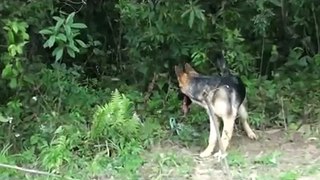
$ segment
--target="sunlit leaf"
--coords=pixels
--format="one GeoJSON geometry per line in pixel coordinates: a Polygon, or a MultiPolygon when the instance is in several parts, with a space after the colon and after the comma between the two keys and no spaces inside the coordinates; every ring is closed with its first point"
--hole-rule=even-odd
{"type": "Polygon", "coordinates": [[[17,80],[16,78],[11,78],[9,83],[9,87],[13,89],[15,89],[17,86],[18,85],[17,80]]]}
{"type": "Polygon", "coordinates": [[[58,32],[64,22],[64,20],[62,19],[58,21],[55,26],[55,32],[58,32]]]}
{"type": "Polygon", "coordinates": [[[75,12],[73,12],[69,14],[66,20],[66,24],[71,25],[73,23],[74,15],[75,17],[75,12]]]}
{"type": "Polygon", "coordinates": [[[84,29],[88,27],[84,24],[82,23],[74,23],[70,25],[72,28],[80,29],[84,29]]]}
{"type": "Polygon", "coordinates": [[[68,53],[70,57],[75,58],[75,52],[69,47],[67,47],[67,53],[68,53]]]}
{"type": "Polygon", "coordinates": [[[62,58],[64,49],[63,46],[58,46],[57,49],[56,47],[52,53],[53,56],[55,56],[55,61],[58,61],[62,58]]]}
{"type": "Polygon", "coordinates": [[[67,40],[67,38],[64,34],[60,33],[55,37],[58,39],[63,41],[64,42],[68,41],[67,40]]]}
{"type": "Polygon", "coordinates": [[[190,28],[192,28],[194,21],[195,16],[194,11],[191,11],[189,16],[189,20],[188,23],[190,28]]]}
{"type": "Polygon", "coordinates": [[[83,41],[79,39],[75,39],[75,40],[81,47],[86,48],[87,48],[87,46],[83,41]]]}
{"type": "Polygon", "coordinates": [[[45,43],[43,46],[44,48],[49,47],[50,48],[54,45],[55,41],[55,36],[54,35],[50,36],[50,37],[45,43]]]}
{"type": "Polygon", "coordinates": [[[48,29],[44,29],[40,31],[39,32],[39,33],[45,35],[51,34],[54,33],[50,30],[48,29]]]}

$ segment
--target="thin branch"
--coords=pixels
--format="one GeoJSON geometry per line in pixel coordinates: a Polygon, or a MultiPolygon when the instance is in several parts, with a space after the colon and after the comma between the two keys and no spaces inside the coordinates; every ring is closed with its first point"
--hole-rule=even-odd
{"type": "MultiPolygon", "coordinates": [[[[29,169],[13,165],[11,165],[0,163],[0,167],[11,169],[16,169],[14,170],[22,171],[28,173],[42,175],[52,176],[55,177],[62,178],[62,176],[55,174],[43,171],[36,170],[32,169],[29,169]]],[[[73,180],[73,179],[68,177],[64,177],[64,178],[69,180],[73,180]]]]}
{"type": "Polygon", "coordinates": [[[61,177],[61,176],[51,173],[37,170],[24,168],[23,167],[19,167],[14,165],[11,165],[0,163],[0,167],[6,168],[13,169],[29,173],[36,174],[45,175],[57,177],[61,177]]]}
{"type": "Polygon", "coordinates": [[[316,32],[316,36],[317,40],[316,38],[317,44],[318,47],[317,48],[317,53],[320,53],[320,40],[319,33],[319,29],[316,16],[315,12],[314,3],[312,3],[312,11],[315,27],[316,32]]]}
{"type": "Polygon", "coordinates": [[[284,108],[284,101],[282,96],[281,99],[281,108],[283,120],[286,132],[288,128],[287,123],[287,119],[286,114],[284,108]]]}

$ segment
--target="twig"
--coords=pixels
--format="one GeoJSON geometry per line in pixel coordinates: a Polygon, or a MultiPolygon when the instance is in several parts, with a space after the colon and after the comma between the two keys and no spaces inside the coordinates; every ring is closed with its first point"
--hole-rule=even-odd
{"type": "Polygon", "coordinates": [[[86,1],[87,0],[81,0],[81,2],[77,2],[70,0],[66,0],[66,1],[62,3],[65,4],[61,7],[60,8],[60,12],[62,8],[66,6],[71,7],[75,13],[81,12],[80,11],[83,7],[83,6],[87,4],[86,1]],[[79,9],[78,7],[78,10],[77,10],[71,5],[81,5],[79,9]]]}
{"type": "Polygon", "coordinates": [[[315,26],[316,34],[317,40],[316,38],[317,42],[317,47],[318,45],[317,49],[317,53],[319,53],[320,51],[320,40],[319,33],[319,29],[316,16],[315,13],[314,7],[314,3],[312,3],[312,12],[315,26]]]}
{"type": "Polygon", "coordinates": [[[36,174],[45,175],[57,177],[62,177],[59,175],[47,172],[37,170],[24,168],[23,167],[19,167],[14,165],[11,165],[0,163],[0,167],[6,168],[13,169],[29,173],[36,174]]]}
{"type": "Polygon", "coordinates": [[[283,98],[281,96],[281,103],[282,111],[283,119],[286,132],[288,128],[287,126],[286,117],[285,113],[284,106],[283,98]]]}
{"type": "MultiPolygon", "coordinates": [[[[226,156],[224,156],[226,153],[223,147],[223,144],[220,135],[219,127],[218,126],[217,119],[215,119],[213,120],[215,129],[217,136],[218,143],[219,145],[219,149],[222,155],[223,162],[222,160],[221,163],[221,164],[224,168],[226,173],[229,180],[232,180],[232,176],[226,156]]],[[[212,97],[215,91],[206,92],[206,90],[203,95],[206,103],[209,109],[210,116],[213,117],[214,117],[214,112],[211,105],[210,100],[212,97]]]]}
{"type": "Polygon", "coordinates": [[[156,82],[158,78],[158,74],[154,73],[152,81],[149,83],[148,88],[148,89],[144,98],[144,104],[145,108],[147,107],[147,103],[152,92],[155,86],[156,82]]]}
{"type": "Polygon", "coordinates": [[[263,67],[264,59],[263,55],[264,57],[265,43],[265,38],[263,34],[262,41],[261,55],[260,70],[259,68],[260,73],[259,71],[260,75],[259,73],[259,79],[261,79],[262,75],[263,71],[262,73],[263,69],[262,71],[263,67]]]}

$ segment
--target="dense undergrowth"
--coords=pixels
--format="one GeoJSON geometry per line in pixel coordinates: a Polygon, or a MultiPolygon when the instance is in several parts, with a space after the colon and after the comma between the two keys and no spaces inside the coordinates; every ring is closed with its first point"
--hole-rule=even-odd
{"type": "MultiPolygon", "coordinates": [[[[102,177],[109,176],[133,179],[138,177],[138,169],[145,162],[140,155],[156,143],[164,139],[178,139],[185,143],[205,142],[207,137],[199,132],[207,127],[207,115],[195,105],[187,118],[182,118],[180,109],[181,101],[173,71],[173,65],[190,62],[201,72],[205,74],[217,73],[213,63],[215,53],[222,51],[234,72],[241,75],[247,86],[250,122],[255,128],[262,129],[276,126],[285,127],[296,127],[303,123],[311,123],[319,118],[320,82],[320,41],[318,25],[320,7],[316,1],[278,0],[242,1],[133,1],[129,0],[109,1],[63,1],[59,0],[47,1],[33,1],[5,0],[0,3],[0,68],[2,72],[0,82],[0,143],[2,147],[0,155],[0,162],[48,172],[75,179],[88,179],[98,176],[102,177]]],[[[6,168],[0,168],[1,179],[44,179],[43,175],[30,174],[6,168]]]]}

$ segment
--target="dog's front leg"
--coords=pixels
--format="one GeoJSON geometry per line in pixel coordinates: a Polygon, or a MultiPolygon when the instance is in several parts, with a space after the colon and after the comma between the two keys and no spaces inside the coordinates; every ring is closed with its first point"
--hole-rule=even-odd
{"type": "Polygon", "coordinates": [[[206,157],[210,156],[214,149],[217,139],[217,133],[215,129],[214,121],[216,121],[216,122],[219,128],[219,123],[218,119],[216,115],[211,116],[211,114],[208,108],[206,108],[207,112],[207,113],[209,116],[210,124],[210,128],[208,144],[207,148],[201,153],[200,152],[200,157],[206,157]]]}

